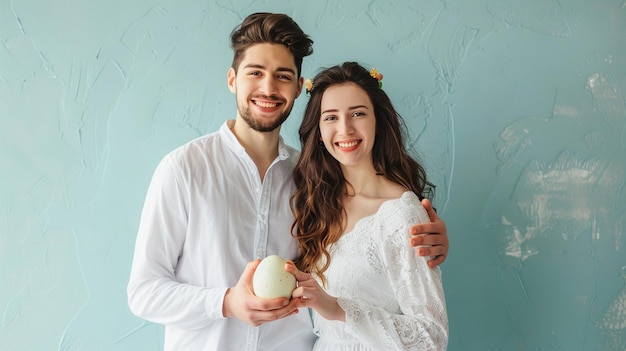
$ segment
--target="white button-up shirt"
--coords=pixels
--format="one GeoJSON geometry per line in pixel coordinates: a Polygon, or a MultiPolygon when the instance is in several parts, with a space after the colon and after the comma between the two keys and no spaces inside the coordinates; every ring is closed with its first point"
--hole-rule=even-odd
{"type": "Polygon", "coordinates": [[[297,150],[285,145],[281,139],[279,145],[279,155],[268,169],[262,182],[256,166],[228,127],[230,121],[223,124],[219,131],[196,139],[172,151],[158,165],[148,190],[140,222],[128,290],[129,307],[136,315],[150,321],[165,325],[165,350],[311,350],[314,340],[308,309],[302,309],[298,314],[254,328],[234,318],[225,318],[222,313],[223,300],[227,288],[235,286],[248,262],[273,254],[294,260],[298,251],[296,240],[290,234],[293,217],[289,204],[294,187],[291,173],[298,156],[297,150]]]}

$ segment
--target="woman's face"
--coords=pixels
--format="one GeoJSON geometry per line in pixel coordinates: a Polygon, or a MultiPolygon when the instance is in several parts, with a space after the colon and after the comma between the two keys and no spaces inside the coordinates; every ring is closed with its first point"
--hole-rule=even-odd
{"type": "Polygon", "coordinates": [[[341,164],[343,169],[350,168],[373,167],[372,154],[376,131],[376,121],[373,106],[367,93],[355,83],[349,82],[331,86],[326,89],[322,97],[321,106],[321,113],[319,125],[322,140],[328,152],[341,164]]]}

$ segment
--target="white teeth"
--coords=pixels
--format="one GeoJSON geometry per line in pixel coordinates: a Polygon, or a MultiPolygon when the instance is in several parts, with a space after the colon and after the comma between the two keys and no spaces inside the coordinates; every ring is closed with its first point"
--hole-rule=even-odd
{"type": "Polygon", "coordinates": [[[339,147],[343,148],[347,148],[356,146],[358,143],[357,141],[353,141],[351,142],[339,142],[337,143],[339,147]]]}
{"type": "Polygon", "coordinates": [[[266,108],[272,108],[277,106],[279,104],[275,103],[269,103],[257,101],[255,101],[256,104],[261,107],[266,108]]]}

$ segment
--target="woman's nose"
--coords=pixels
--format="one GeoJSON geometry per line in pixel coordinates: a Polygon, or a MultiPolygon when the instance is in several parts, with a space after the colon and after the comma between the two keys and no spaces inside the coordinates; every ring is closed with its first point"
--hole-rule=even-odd
{"type": "Polygon", "coordinates": [[[339,133],[345,135],[351,135],[354,130],[350,118],[342,118],[339,124],[339,133]]]}

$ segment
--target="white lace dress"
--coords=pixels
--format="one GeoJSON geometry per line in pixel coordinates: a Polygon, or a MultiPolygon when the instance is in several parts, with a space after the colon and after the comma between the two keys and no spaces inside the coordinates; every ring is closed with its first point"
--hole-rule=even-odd
{"type": "Polygon", "coordinates": [[[399,198],[384,202],[376,213],[358,221],[353,230],[344,234],[331,248],[331,265],[325,273],[328,282],[327,290],[330,295],[337,297],[340,305],[346,312],[346,322],[326,320],[313,312],[314,332],[319,336],[314,347],[314,351],[342,350],[446,350],[448,337],[448,322],[440,269],[427,267],[427,258],[417,256],[415,249],[410,247],[408,229],[411,225],[429,220],[427,215],[418,198],[411,192],[406,192],[399,198]]]}

